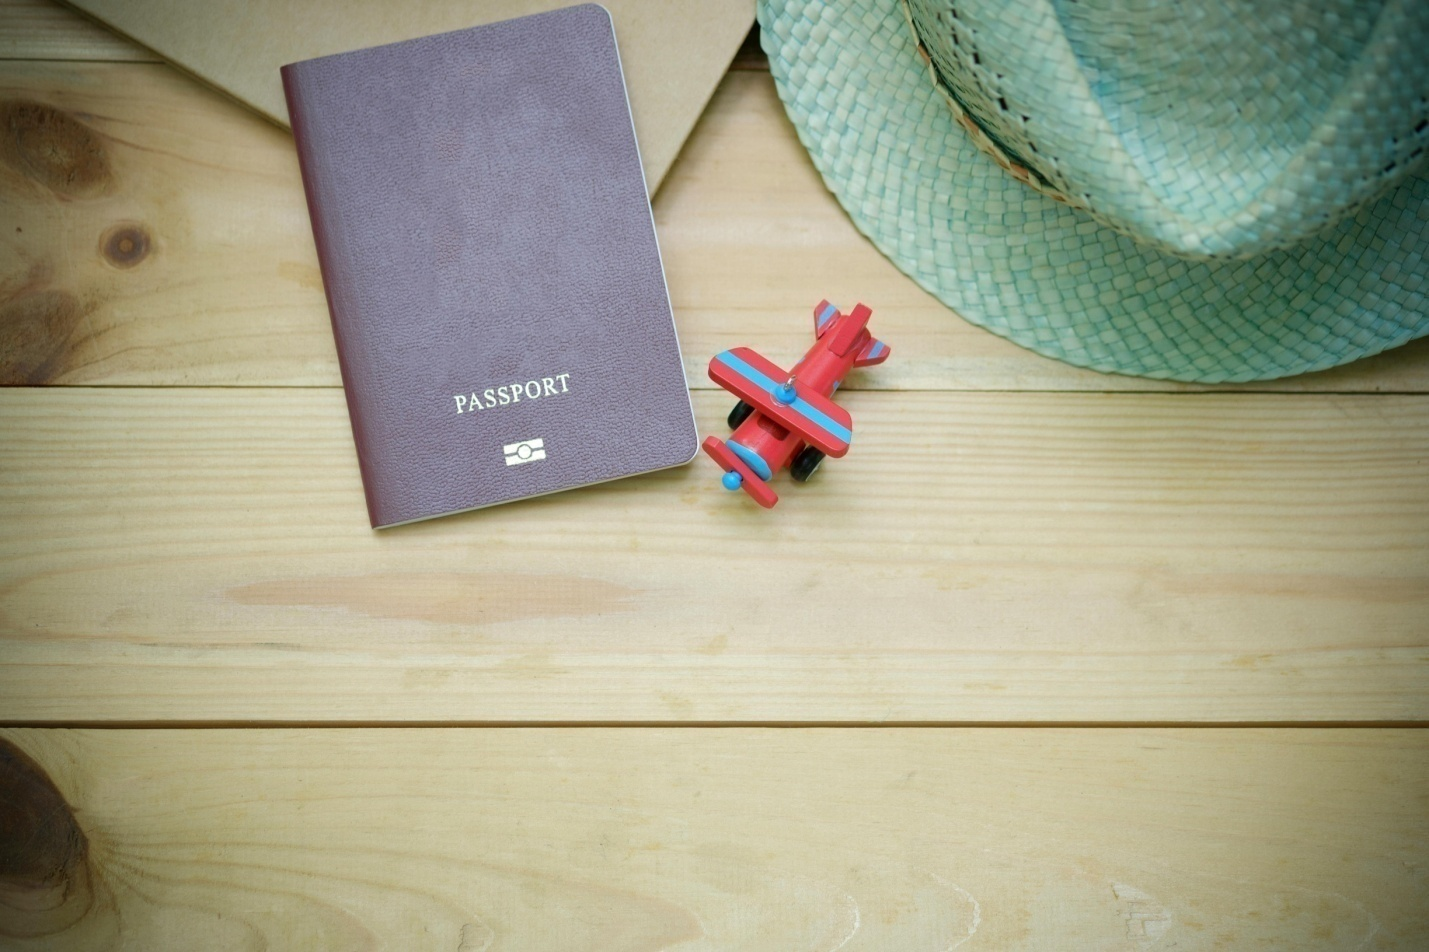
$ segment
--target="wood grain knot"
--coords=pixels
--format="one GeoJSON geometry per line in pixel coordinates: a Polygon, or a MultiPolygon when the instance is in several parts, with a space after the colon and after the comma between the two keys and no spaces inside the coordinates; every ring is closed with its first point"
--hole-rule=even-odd
{"type": "Polygon", "coordinates": [[[4,132],[0,145],[0,159],[17,171],[61,195],[77,198],[86,198],[101,194],[107,189],[114,177],[101,135],[64,111],[43,103],[24,100],[0,100],[0,129],[4,132]]]}
{"type": "Polygon", "coordinates": [[[56,933],[70,926],[89,911],[92,900],[88,841],[66,800],[40,765],[8,741],[0,740],[0,936],[29,937],[56,933]]]}
{"type": "Polygon", "coordinates": [[[42,289],[29,292],[0,304],[0,385],[40,385],[53,379],[62,371],[70,337],[84,310],[74,295],[56,289],[42,289]]]}
{"type": "Polygon", "coordinates": [[[145,230],[135,224],[121,224],[112,227],[102,236],[100,245],[102,254],[109,263],[120,268],[130,268],[144,260],[148,255],[151,244],[149,236],[145,230]]]}

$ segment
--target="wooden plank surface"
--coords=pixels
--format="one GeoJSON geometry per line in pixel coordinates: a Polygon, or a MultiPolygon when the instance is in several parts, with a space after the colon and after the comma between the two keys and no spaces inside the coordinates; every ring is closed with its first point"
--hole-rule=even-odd
{"type": "MultiPolygon", "coordinates": [[[[1429,704],[1429,397],[1380,395],[855,393],[845,402],[863,427],[850,454],[803,487],[781,482],[785,503],[768,513],[721,489],[709,463],[388,531],[368,530],[342,395],[333,389],[20,388],[0,392],[0,657],[0,718],[12,721],[158,720],[761,721],[1370,721],[1424,719],[1429,704]]],[[[719,432],[728,398],[700,392],[695,403],[702,432],[719,432]]]]}
{"type": "MultiPolygon", "coordinates": [[[[0,219],[15,224],[0,231],[0,325],[31,328],[26,346],[0,346],[0,380],[13,383],[334,386],[340,382],[291,138],[264,121],[165,66],[0,62],[0,94],[10,125],[27,133],[0,154],[0,219]]],[[[858,233],[822,184],[784,116],[767,73],[744,71],[728,75],[657,197],[654,209],[691,386],[710,388],[703,369],[712,353],[744,343],[773,356],[802,354],[811,306],[822,298],[874,307],[877,333],[894,347],[894,359],[849,381],[850,388],[955,390],[1183,390],[1196,388],[1082,371],[1038,356],[959,319],[897,271],[858,233]]],[[[1429,392],[1429,341],[1343,368],[1240,389],[1300,391],[1429,392]]]]}
{"type": "Polygon", "coordinates": [[[345,948],[478,952],[482,950],[735,950],[776,952],[1002,950],[1316,950],[1423,950],[1429,943],[1428,735],[1421,731],[877,730],[414,730],[338,731],[8,731],[0,745],[0,782],[14,791],[14,829],[32,833],[7,869],[0,902],[14,950],[345,948]]]}

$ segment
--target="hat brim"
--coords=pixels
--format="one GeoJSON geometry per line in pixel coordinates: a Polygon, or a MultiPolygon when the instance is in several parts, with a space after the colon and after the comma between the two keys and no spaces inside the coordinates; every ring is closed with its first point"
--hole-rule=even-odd
{"type": "Polygon", "coordinates": [[[932,82],[917,52],[899,0],[760,0],[761,36],[780,98],[815,166],[858,228],[898,267],[959,315],[1035,352],[1099,371],[1196,382],[1232,382],[1268,379],[1329,368],[1429,335],[1429,267],[1429,180],[1420,172],[1307,243],[1247,259],[1207,261],[1178,258],[1143,245],[1019,183],[975,147],[932,82]]]}

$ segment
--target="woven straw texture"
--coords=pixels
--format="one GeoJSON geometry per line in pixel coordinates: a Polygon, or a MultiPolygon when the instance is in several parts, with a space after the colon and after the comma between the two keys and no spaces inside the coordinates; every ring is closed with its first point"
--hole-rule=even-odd
{"type": "MultiPolygon", "coordinates": [[[[1179,243],[1130,216],[1103,190],[1080,198],[1125,230],[1149,231],[1151,240],[1138,242],[1089,215],[1028,188],[978,149],[948,103],[951,66],[938,68],[934,84],[900,0],[760,0],[762,36],[780,96],[815,165],[857,226],[900,268],[961,315],[1039,353],[1092,369],[1198,382],[1249,381],[1328,368],[1429,334],[1429,178],[1413,172],[1376,198],[1364,198],[1404,168],[1367,172],[1386,153],[1408,165],[1415,145],[1358,140],[1360,125],[1337,129],[1316,155],[1315,175],[1299,174],[1294,212],[1247,225],[1251,237],[1225,232],[1226,210],[1245,207],[1249,186],[1220,195],[1178,198],[1176,221],[1200,220],[1203,234],[1231,235],[1208,250],[1243,254],[1257,242],[1282,243],[1304,232],[1306,215],[1334,219],[1336,207],[1354,211],[1298,244],[1233,260],[1182,257],[1163,249],[1179,243]],[[1329,159],[1336,149],[1358,150],[1362,158],[1336,165],[1329,159]]],[[[1203,177],[1226,182],[1268,172],[1264,154],[1250,165],[1193,138],[1197,107],[1181,112],[1141,108],[1147,118],[1133,129],[1122,110],[1120,135],[1111,144],[1079,145],[1056,138],[1053,190],[1086,180],[1084,170],[1138,160],[1147,171],[1138,184],[1174,196],[1185,186],[1188,158],[1172,182],[1141,146],[1128,153],[1126,143],[1180,140],[1181,154],[1204,162],[1203,177]]],[[[1040,112],[1084,107],[1086,84],[1069,94],[1046,77],[1067,64],[1051,56],[1045,74],[1020,81],[1019,89],[1041,89],[1040,112]]],[[[1222,66],[1227,95],[1244,86],[1240,108],[1264,109],[1264,61],[1259,83],[1222,66]]],[[[1044,22],[1039,30],[1005,39],[1004,45],[1066,42],[1064,26],[1044,22]]],[[[1025,29],[1045,3],[989,4],[1003,22],[1019,6],[1025,29]]],[[[1015,121],[1040,131],[1032,96],[1020,91],[1015,121]]],[[[1145,55],[1131,67],[1142,89],[1159,89],[1145,55]]],[[[1357,60],[1329,77],[1336,83],[1365,83],[1357,60]]],[[[926,44],[952,21],[933,16],[919,30],[926,44]]],[[[1403,121],[1402,107],[1374,106],[1380,124],[1403,121]]],[[[1267,134],[1244,122],[1242,151],[1267,134]]],[[[960,17],[976,16],[976,6],[955,4],[960,17]]],[[[992,130],[1002,144],[1030,141],[992,130]]],[[[1378,20],[1372,20],[1356,35],[1373,37],[1378,20]]],[[[1335,103],[1335,88],[1310,103],[1335,103]]],[[[1020,64],[1030,70],[1038,57],[1023,53],[1020,64]]]]}
{"type": "Polygon", "coordinates": [[[1380,4],[1363,0],[1223,0],[1182,4],[1127,0],[1050,3],[906,0],[910,24],[929,57],[932,78],[1006,157],[1031,170],[1059,196],[1121,231],[1180,255],[1244,257],[1305,240],[1403,178],[1425,151],[1429,136],[1429,5],[1420,0],[1380,4]]]}

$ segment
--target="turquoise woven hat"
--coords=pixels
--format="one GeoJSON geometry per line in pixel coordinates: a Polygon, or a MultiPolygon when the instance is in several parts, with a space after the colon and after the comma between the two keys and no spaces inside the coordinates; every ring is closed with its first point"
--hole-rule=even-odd
{"type": "Polygon", "coordinates": [[[1429,180],[1422,172],[1429,143],[1429,2],[1356,0],[1198,0],[759,0],[762,42],[787,112],[826,183],[857,225],[899,268],[966,319],[1044,355],[1102,371],[1202,382],[1266,379],[1333,367],[1429,335],[1429,180]]]}

